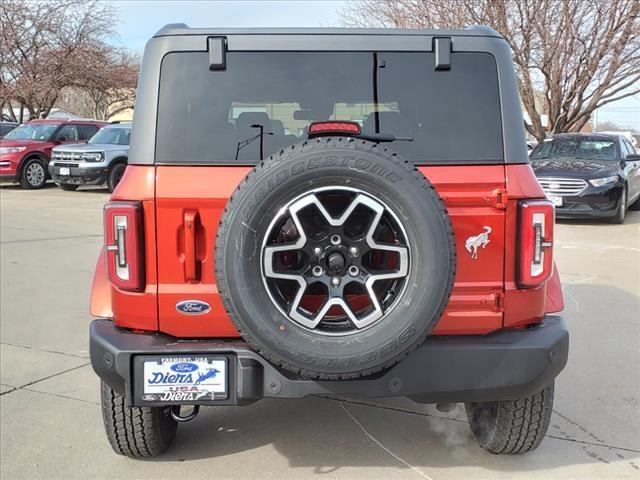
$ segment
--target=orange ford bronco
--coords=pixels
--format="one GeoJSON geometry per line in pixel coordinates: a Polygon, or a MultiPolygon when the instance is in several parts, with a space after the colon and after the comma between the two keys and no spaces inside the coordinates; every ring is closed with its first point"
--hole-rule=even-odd
{"type": "Polygon", "coordinates": [[[554,380],[568,360],[568,334],[559,313],[564,304],[553,257],[554,210],[529,167],[520,103],[509,48],[499,34],[484,26],[465,30],[191,29],[183,25],[170,25],[159,31],[146,47],[138,89],[128,167],[105,210],[105,244],[96,268],[91,303],[91,361],[102,382],[102,406],[107,436],[115,452],[134,457],[155,456],[165,451],[174,439],[178,423],[194,418],[201,406],[249,404],[263,398],[300,398],[310,395],[404,396],[421,403],[464,403],[472,430],[482,447],[493,453],[522,453],[536,448],[544,437],[552,410],[554,380]]]}

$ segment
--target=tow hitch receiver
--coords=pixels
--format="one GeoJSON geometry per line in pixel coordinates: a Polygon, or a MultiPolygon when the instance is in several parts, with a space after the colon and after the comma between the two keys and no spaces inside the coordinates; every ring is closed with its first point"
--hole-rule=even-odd
{"type": "MultiPolygon", "coordinates": [[[[180,423],[185,423],[195,419],[199,412],[199,405],[191,405],[192,409],[189,413],[185,415],[181,415],[181,410],[183,405],[174,405],[170,407],[171,409],[171,415],[174,420],[180,423]]],[[[184,405],[188,409],[189,405],[184,405]]]]}

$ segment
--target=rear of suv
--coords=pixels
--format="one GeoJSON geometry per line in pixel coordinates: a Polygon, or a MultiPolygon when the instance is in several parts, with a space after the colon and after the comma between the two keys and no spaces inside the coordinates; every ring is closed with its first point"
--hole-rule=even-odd
{"type": "Polygon", "coordinates": [[[56,184],[63,190],[75,190],[82,185],[99,185],[106,184],[111,193],[122,177],[127,165],[131,128],[131,123],[115,123],[102,128],[84,144],[55,147],[52,152],[52,158],[49,164],[49,173],[56,184]]]}
{"type": "Polygon", "coordinates": [[[562,291],[553,260],[554,208],[539,185],[528,162],[522,116],[509,47],[496,32],[483,26],[464,30],[210,30],[171,25],[161,29],[146,47],[137,96],[128,168],[105,209],[105,245],[96,267],[91,302],[90,352],[93,368],[102,380],[102,407],[107,436],[115,452],[133,457],[155,456],[169,448],[179,423],[194,418],[202,405],[246,405],[261,399],[350,394],[378,397],[404,396],[421,403],[464,403],[472,430],[481,445],[492,453],[522,453],[536,448],[545,436],[552,409],[554,380],[568,360],[568,332],[557,313],[563,309],[562,291]]]}

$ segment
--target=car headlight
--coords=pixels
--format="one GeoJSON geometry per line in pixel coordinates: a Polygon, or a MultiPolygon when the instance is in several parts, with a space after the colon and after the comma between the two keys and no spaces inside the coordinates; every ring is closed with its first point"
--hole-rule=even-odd
{"type": "Polygon", "coordinates": [[[90,153],[85,153],[82,155],[82,159],[86,161],[90,161],[97,162],[101,161],[104,157],[104,154],[101,152],[88,152],[90,153]]]}
{"type": "Polygon", "coordinates": [[[0,149],[0,155],[10,154],[13,153],[17,153],[25,150],[27,148],[25,147],[3,147],[1,148],[0,149]]]}
{"type": "Polygon", "coordinates": [[[618,175],[613,175],[615,176],[603,177],[604,178],[590,179],[589,182],[595,187],[601,187],[612,183],[616,183],[618,179],[618,175]]]}

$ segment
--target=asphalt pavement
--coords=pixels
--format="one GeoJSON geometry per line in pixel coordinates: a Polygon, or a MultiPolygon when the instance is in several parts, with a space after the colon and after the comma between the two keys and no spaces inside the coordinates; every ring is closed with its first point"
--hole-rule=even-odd
{"type": "Polygon", "coordinates": [[[521,456],[494,456],[481,449],[472,438],[461,406],[449,414],[403,399],[376,401],[352,398],[309,398],[300,401],[264,400],[248,407],[203,408],[197,420],[180,426],[174,445],[163,458],[141,461],[114,455],[104,435],[99,402],[99,383],[90,366],[88,356],[88,302],[93,270],[102,241],[102,207],[109,197],[105,191],[96,189],[64,192],[52,186],[40,191],[26,191],[10,185],[0,187],[0,475],[1,479],[70,478],[123,478],[310,479],[497,479],[640,478],[640,212],[632,212],[622,227],[599,222],[567,221],[557,225],[555,253],[565,291],[565,313],[571,334],[570,363],[556,381],[556,400],[548,436],[537,451],[521,456]]]}

